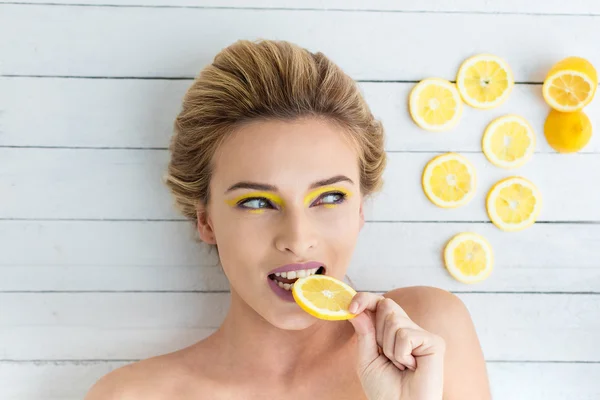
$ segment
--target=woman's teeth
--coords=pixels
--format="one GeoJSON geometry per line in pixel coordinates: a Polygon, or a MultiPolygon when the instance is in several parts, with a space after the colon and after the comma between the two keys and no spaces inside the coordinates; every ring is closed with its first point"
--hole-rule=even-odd
{"type": "Polygon", "coordinates": [[[284,283],[276,281],[277,285],[282,288],[286,290],[291,291],[291,290],[293,286],[293,282],[292,284],[284,283]]]}
{"type": "Polygon", "coordinates": [[[319,268],[315,268],[313,269],[303,270],[299,270],[284,272],[279,273],[279,272],[275,273],[275,276],[281,277],[286,279],[290,279],[303,278],[312,275],[316,274],[319,268]]]}
{"type": "Polygon", "coordinates": [[[284,289],[289,291],[293,288],[294,282],[290,282],[288,283],[277,280],[277,277],[288,280],[297,279],[307,277],[316,274],[320,268],[313,268],[315,269],[299,270],[284,272],[278,272],[273,275],[275,276],[270,277],[278,286],[284,289]]]}

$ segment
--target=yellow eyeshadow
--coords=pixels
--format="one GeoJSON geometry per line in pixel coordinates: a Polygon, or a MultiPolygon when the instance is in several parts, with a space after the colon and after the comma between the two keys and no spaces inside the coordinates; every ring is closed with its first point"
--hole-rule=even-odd
{"type": "MultiPolygon", "coordinates": [[[[237,197],[237,198],[230,200],[226,200],[226,203],[231,206],[235,206],[242,201],[246,199],[257,198],[263,198],[267,199],[271,201],[275,204],[279,206],[283,206],[284,202],[282,198],[278,196],[268,192],[251,192],[253,193],[248,193],[237,197]]],[[[260,210],[251,210],[251,212],[257,212],[260,210]]]]}
{"type": "MultiPolygon", "coordinates": [[[[322,187],[311,192],[305,197],[304,204],[306,206],[310,205],[311,203],[321,195],[328,192],[340,192],[345,194],[347,198],[353,194],[345,188],[341,187],[322,187]]],[[[336,206],[336,204],[324,204],[324,206],[328,208],[332,208],[336,206]]]]}
{"type": "Polygon", "coordinates": [[[261,214],[265,212],[265,209],[261,208],[257,209],[248,209],[247,212],[254,214],[261,214]]]}

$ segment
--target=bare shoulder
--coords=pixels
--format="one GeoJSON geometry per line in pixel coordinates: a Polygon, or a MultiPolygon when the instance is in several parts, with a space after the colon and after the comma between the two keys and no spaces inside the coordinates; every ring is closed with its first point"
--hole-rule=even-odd
{"type": "Polygon", "coordinates": [[[476,330],[467,307],[457,296],[447,291],[432,287],[417,286],[396,289],[383,295],[393,300],[401,306],[415,323],[427,331],[441,336],[446,341],[444,395],[444,399],[451,400],[490,399],[491,397],[485,361],[476,330]]]}
{"type": "Polygon", "coordinates": [[[107,374],[98,380],[90,389],[84,400],[159,400],[185,397],[189,393],[196,392],[201,384],[190,368],[186,364],[181,354],[177,352],[151,358],[123,366],[107,374]]]}
{"type": "Polygon", "coordinates": [[[393,300],[397,303],[405,310],[412,320],[424,329],[440,335],[447,329],[467,329],[471,323],[471,318],[469,313],[463,302],[455,295],[445,290],[433,287],[421,286],[399,288],[386,293],[384,296],[393,300]]]}

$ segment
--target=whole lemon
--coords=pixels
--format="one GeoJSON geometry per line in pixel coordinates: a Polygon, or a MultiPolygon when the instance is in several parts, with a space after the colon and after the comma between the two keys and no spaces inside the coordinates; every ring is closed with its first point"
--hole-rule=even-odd
{"type": "Polygon", "coordinates": [[[561,153],[568,153],[577,152],[587,145],[592,135],[592,126],[588,117],[583,111],[567,112],[560,112],[555,110],[551,110],[547,117],[544,127],[544,133],[547,141],[552,148],[561,153]]]}

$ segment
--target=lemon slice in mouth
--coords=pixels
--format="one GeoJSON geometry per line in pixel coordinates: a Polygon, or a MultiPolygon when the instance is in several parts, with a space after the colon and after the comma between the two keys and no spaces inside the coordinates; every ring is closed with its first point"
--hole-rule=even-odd
{"type": "Polygon", "coordinates": [[[356,291],[351,287],[345,283],[332,277],[324,275],[313,275],[303,278],[299,278],[294,284],[292,288],[292,293],[295,301],[304,311],[317,318],[325,320],[346,320],[355,317],[355,314],[350,313],[348,309],[352,298],[356,295],[356,291]]]}

